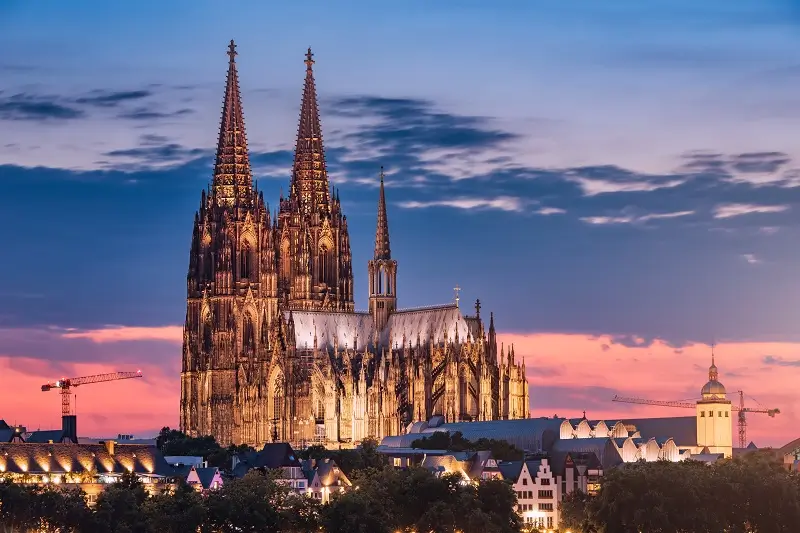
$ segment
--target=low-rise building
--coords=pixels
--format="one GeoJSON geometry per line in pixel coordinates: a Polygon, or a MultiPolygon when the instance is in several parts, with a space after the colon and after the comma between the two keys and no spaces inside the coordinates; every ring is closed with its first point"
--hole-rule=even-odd
{"type": "Polygon", "coordinates": [[[287,443],[266,443],[261,451],[240,453],[232,458],[232,473],[234,477],[242,477],[249,471],[255,469],[273,471],[277,473],[277,480],[291,488],[295,492],[299,494],[306,494],[308,486],[308,480],[303,472],[302,465],[291,445],[287,443]]]}
{"type": "Polygon", "coordinates": [[[547,458],[542,458],[520,461],[499,462],[499,468],[505,480],[511,483],[517,496],[517,511],[526,524],[534,527],[552,529],[558,527],[559,505],[561,498],[561,486],[557,477],[554,473],[547,458]]]}
{"type": "Polygon", "coordinates": [[[333,495],[341,493],[349,489],[352,485],[350,480],[332,459],[327,458],[318,461],[314,459],[303,462],[303,471],[308,482],[307,496],[323,503],[328,503],[333,495]]]}
{"type": "Polygon", "coordinates": [[[185,479],[187,483],[199,492],[206,492],[210,490],[216,490],[222,487],[224,483],[222,475],[217,467],[203,467],[191,466],[189,471],[185,479]]]}

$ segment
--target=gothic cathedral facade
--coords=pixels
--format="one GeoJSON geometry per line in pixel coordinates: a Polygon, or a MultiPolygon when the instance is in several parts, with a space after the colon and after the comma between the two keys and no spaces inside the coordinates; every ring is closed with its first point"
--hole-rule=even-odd
{"type": "Polygon", "coordinates": [[[314,444],[341,447],[357,445],[362,439],[400,434],[411,423],[442,415],[448,422],[526,418],[528,414],[528,392],[524,362],[516,362],[513,348],[498,351],[493,316],[486,331],[477,301],[474,316],[461,315],[457,299],[454,304],[398,311],[397,261],[392,258],[383,178],[381,171],[374,257],[368,262],[369,312],[354,311],[354,279],[347,219],[342,211],[338,193],[330,188],[325,162],[311,52],[307,51],[304,89],[288,198],[281,197],[277,211],[272,213],[252,180],[235,56],[235,45],[231,41],[224,102],[212,184],[201,195],[200,208],[195,215],[187,280],[187,302],[182,355],[180,429],[191,436],[212,435],[223,445],[244,443],[258,447],[267,442],[287,441],[299,446],[314,444]]]}

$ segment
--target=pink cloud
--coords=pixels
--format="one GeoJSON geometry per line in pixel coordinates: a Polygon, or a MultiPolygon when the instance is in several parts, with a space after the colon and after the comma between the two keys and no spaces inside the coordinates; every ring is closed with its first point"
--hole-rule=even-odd
{"type": "MultiPolygon", "coordinates": [[[[145,379],[105,383],[76,388],[80,433],[89,436],[147,432],[165,425],[176,426],[178,417],[181,325],[157,327],[113,327],[82,331],[68,331],[56,329],[0,330],[0,418],[35,427],[58,427],[61,419],[57,393],[41,393],[40,385],[53,379],[141,368],[145,379]],[[117,343],[110,351],[106,345],[117,343]]],[[[610,419],[691,414],[688,410],[611,402],[613,394],[659,400],[684,400],[698,397],[710,362],[710,346],[697,344],[676,348],[658,340],[648,345],[645,339],[629,339],[626,346],[605,335],[503,333],[498,338],[507,346],[513,343],[518,360],[525,357],[531,392],[531,412],[533,416],[580,416],[585,408],[588,417],[610,419]]],[[[800,427],[800,396],[795,391],[800,378],[800,343],[721,343],[716,350],[720,379],[729,391],[744,390],[748,407],[778,407],[783,412],[775,419],[759,414],[749,414],[748,438],[760,445],[782,445],[799,436],[793,428],[800,427]]]]}
{"type": "MultiPolygon", "coordinates": [[[[700,388],[706,383],[711,350],[706,344],[694,344],[678,348],[658,340],[648,345],[642,340],[636,348],[615,343],[613,337],[572,334],[501,334],[498,339],[508,345],[514,343],[517,359],[525,357],[530,386],[532,416],[581,416],[584,408],[589,418],[684,416],[691,414],[691,410],[611,402],[614,394],[656,400],[687,400],[699,397],[700,388]]],[[[800,427],[800,395],[796,391],[796,383],[800,382],[800,367],[787,364],[797,360],[800,349],[799,343],[740,342],[718,344],[715,350],[720,380],[730,392],[741,390],[745,392],[745,405],[749,407],[779,407],[782,413],[775,418],[755,413],[748,414],[748,439],[760,445],[782,445],[799,436],[795,428],[800,427]]],[[[732,395],[731,399],[738,403],[738,395],[732,395]]]]}
{"type": "MultiPolygon", "coordinates": [[[[165,372],[161,367],[149,365],[141,367],[144,378],[92,384],[74,388],[73,406],[78,416],[78,429],[81,436],[113,436],[119,433],[128,433],[144,436],[165,425],[174,427],[178,421],[179,389],[179,376],[177,372],[165,372]]],[[[26,425],[29,430],[60,428],[61,405],[59,391],[41,392],[41,384],[66,376],[55,372],[40,360],[0,356],[0,373],[3,383],[0,393],[0,417],[11,423],[26,425]]],[[[72,363],[65,366],[69,377],[92,375],[117,371],[113,360],[106,364],[84,363],[72,363]]]]}
{"type": "Polygon", "coordinates": [[[110,326],[106,328],[80,331],[70,331],[62,334],[62,337],[68,339],[88,339],[96,343],[108,343],[138,341],[147,341],[151,340],[177,343],[181,343],[183,338],[183,326],[171,325],[170,326],[148,327],[140,327],[110,326]]]}

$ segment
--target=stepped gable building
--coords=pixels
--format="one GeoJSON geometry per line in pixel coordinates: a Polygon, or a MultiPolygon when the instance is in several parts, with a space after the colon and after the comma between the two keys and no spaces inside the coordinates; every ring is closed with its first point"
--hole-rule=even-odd
{"type": "Polygon", "coordinates": [[[221,444],[246,443],[260,448],[265,442],[286,441],[299,445],[315,443],[337,446],[353,445],[369,436],[380,438],[401,433],[410,424],[439,414],[449,421],[512,419],[528,416],[528,393],[524,363],[516,361],[513,348],[498,353],[493,317],[486,332],[477,301],[474,316],[463,316],[457,304],[400,311],[397,307],[397,262],[391,254],[385,194],[381,172],[374,258],[368,262],[369,312],[354,311],[354,279],[348,225],[336,191],[331,188],[326,168],[310,48],[306,56],[305,84],[288,198],[281,197],[277,212],[272,212],[252,181],[235,57],[236,48],[232,41],[213,181],[204,193],[194,223],[189,262],[181,380],[181,429],[191,435],[213,435],[221,444]]]}

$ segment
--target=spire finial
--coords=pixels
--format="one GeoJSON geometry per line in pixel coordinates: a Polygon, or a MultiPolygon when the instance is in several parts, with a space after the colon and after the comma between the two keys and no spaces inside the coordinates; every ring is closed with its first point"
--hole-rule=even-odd
{"type": "Polygon", "coordinates": [[[229,55],[231,63],[235,61],[235,56],[239,54],[236,50],[236,45],[233,39],[231,39],[228,50],[227,54],[229,55]]]}
{"type": "Polygon", "coordinates": [[[380,174],[379,199],[378,208],[374,260],[391,259],[390,244],[384,185],[384,169],[381,165],[380,174]]]}
{"type": "Polygon", "coordinates": [[[306,55],[305,64],[307,65],[307,69],[310,70],[312,69],[312,65],[316,62],[313,59],[313,54],[311,48],[312,47],[308,47],[306,55]]]}
{"type": "Polygon", "coordinates": [[[462,290],[458,284],[454,287],[455,298],[454,298],[456,306],[458,307],[460,299],[460,291],[462,290]]]}

